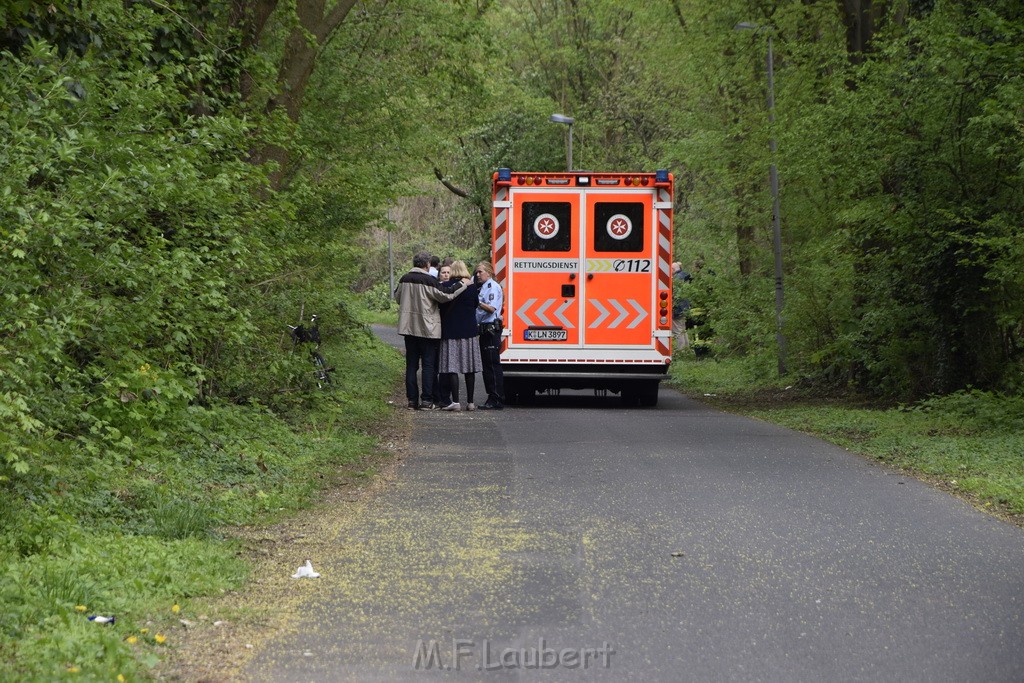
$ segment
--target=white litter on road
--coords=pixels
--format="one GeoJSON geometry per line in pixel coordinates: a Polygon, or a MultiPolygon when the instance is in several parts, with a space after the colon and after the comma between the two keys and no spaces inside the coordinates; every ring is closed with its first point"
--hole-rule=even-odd
{"type": "Polygon", "coordinates": [[[291,575],[291,578],[295,579],[302,578],[318,578],[322,575],[314,571],[310,560],[306,560],[305,565],[298,567],[298,568],[295,574],[291,575]]]}

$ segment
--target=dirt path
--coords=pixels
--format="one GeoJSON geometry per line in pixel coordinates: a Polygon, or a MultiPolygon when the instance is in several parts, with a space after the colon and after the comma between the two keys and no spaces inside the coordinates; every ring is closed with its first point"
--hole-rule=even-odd
{"type": "MultiPolygon", "coordinates": [[[[321,501],[317,506],[271,526],[231,528],[225,533],[240,540],[240,553],[254,565],[249,581],[239,590],[216,597],[193,600],[190,611],[198,617],[174,636],[176,646],[154,672],[157,680],[214,683],[239,681],[243,668],[261,643],[289,628],[295,617],[297,607],[319,587],[316,580],[293,580],[290,575],[308,558],[315,568],[332,564],[332,558],[344,551],[346,531],[370,501],[393,481],[395,472],[406,456],[411,425],[409,414],[396,410],[393,417],[378,426],[379,451],[343,468],[334,487],[323,492],[321,501]],[[369,467],[378,472],[370,478],[355,474],[369,467]]],[[[396,394],[395,405],[401,405],[402,397],[396,394]]]]}

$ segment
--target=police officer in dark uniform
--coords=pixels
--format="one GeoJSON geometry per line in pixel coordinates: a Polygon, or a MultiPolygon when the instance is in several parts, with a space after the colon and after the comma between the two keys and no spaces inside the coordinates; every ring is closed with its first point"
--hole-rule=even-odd
{"type": "Polygon", "coordinates": [[[500,350],[502,325],[501,312],[503,304],[503,292],[500,286],[494,279],[493,265],[485,260],[476,267],[475,274],[480,286],[476,315],[479,328],[479,338],[484,386],[487,393],[487,401],[479,406],[479,410],[502,410],[504,406],[503,372],[500,363],[500,350]]]}

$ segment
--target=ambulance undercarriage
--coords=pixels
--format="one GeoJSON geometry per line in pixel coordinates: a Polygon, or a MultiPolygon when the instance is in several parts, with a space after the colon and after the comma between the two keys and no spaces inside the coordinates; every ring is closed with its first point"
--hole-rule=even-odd
{"type": "Polygon", "coordinates": [[[503,363],[506,399],[510,404],[527,403],[538,393],[554,393],[564,389],[593,389],[597,392],[609,392],[621,395],[624,404],[631,405],[653,406],[657,404],[659,382],[665,377],[665,371],[653,369],[649,372],[637,372],[632,369],[618,369],[596,370],[593,364],[541,364],[513,363],[507,364],[503,363]]]}

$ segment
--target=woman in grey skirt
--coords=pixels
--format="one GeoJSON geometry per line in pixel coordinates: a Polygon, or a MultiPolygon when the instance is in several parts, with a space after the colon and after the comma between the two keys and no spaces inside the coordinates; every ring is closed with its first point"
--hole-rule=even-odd
{"type": "MultiPolygon", "coordinates": [[[[478,296],[478,287],[475,282],[456,298],[441,307],[442,333],[439,364],[442,410],[457,411],[464,409],[459,402],[458,375],[462,374],[465,379],[467,397],[466,410],[475,410],[473,401],[476,373],[483,370],[478,340],[478,327],[475,314],[478,296]]],[[[452,281],[470,277],[466,264],[459,259],[450,264],[452,281]]]]}

